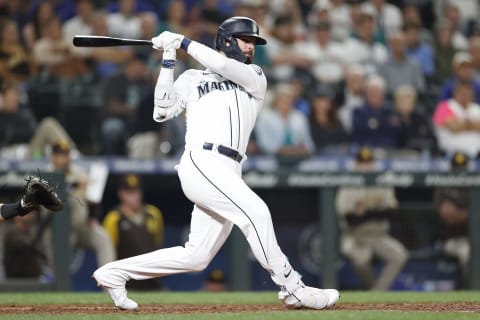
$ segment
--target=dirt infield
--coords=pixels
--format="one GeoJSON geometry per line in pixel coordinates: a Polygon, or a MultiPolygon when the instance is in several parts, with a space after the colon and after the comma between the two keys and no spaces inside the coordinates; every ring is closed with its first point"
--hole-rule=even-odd
{"type": "MultiPolygon", "coordinates": [[[[206,313],[231,313],[254,312],[284,311],[295,312],[287,309],[281,304],[273,304],[269,305],[263,304],[204,304],[200,305],[194,304],[169,304],[165,305],[142,305],[138,311],[122,311],[115,308],[110,305],[1,305],[0,310],[1,314],[97,314],[127,313],[144,314],[183,314],[206,313]]],[[[462,302],[457,303],[427,303],[381,304],[339,304],[333,310],[339,310],[400,311],[446,312],[480,313],[480,303],[462,302]]]]}

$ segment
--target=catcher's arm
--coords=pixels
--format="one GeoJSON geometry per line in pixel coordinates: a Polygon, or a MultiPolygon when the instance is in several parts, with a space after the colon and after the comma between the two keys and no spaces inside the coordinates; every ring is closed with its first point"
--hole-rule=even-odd
{"type": "Polygon", "coordinates": [[[52,211],[58,211],[63,209],[63,203],[54,190],[49,184],[47,180],[34,176],[30,176],[25,180],[27,181],[23,196],[18,202],[1,204],[0,211],[1,220],[0,221],[12,219],[16,216],[22,216],[27,214],[36,209],[41,205],[52,211]]]}

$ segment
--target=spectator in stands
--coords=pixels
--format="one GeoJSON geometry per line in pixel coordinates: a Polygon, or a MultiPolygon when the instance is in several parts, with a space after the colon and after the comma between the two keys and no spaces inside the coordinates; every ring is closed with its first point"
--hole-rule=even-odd
{"type": "Polygon", "coordinates": [[[394,33],[400,31],[403,23],[402,15],[400,9],[394,5],[389,3],[384,0],[369,0],[365,6],[371,6],[375,11],[376,21],[376,29],[382,34],[385,39],[387,39],[394,33]]]}
{"type": "MultiPolygon", "coordinates": [[[[157,35],[158,24],[158,20],[156,14],[152,12],[144,12],[139,15],[140,19],[141,31],[140,39],[151,39],[157,35]]],[[[135,55],[142,59],[144,63],[148,65],[150,70],[157,70],[157,62],[154,58],[155,52],[151,50],[151,47],[147,46],[138,46],[134,48],[135,55]]]]}
{"type": "Polygon", "coordinates": [[[51,1],[39,1],[33,12],[33,16],[32,20],[23,27],[22,33],[24,41],[27,51],[31,52],[33,49],[36,41],[45,36],[45,29],[48,22],[56,17],[53,6],[51,1]]]}
{"type": "Polygon", "coordinates": [[[164,158],[170,156],[180,155],[184,148],[185,142],[185,129],[186,131],[185,115],[183,114],[165,123],[159,123],[151,121],[152,113],[152,102],[154,98],[153,86],[150,91],[142,98],[135,116],[136,116],[134,127],[134,134],[128,138],[127,145],[128,156],[131,158],[142,159],[155,159],[164,158]]]}
{"type": "Polygon", "coordinates": [[[466,37],[462,32],[461,27],[462,18],[460,10],[459,11],[458,1],[446,1],[443,8],[443,16],[449,23],[452,29],[453,34],[451,39],[453,47],[457,50],[466,50],[468,47],[468,41],[466,37]]]}
{"type": "Polygon", "coordinates": [[[219,0],[203,0],[199,6],[198,10],[200,22],[198,25],[201,31],[199,35],[200,37],[200,42],[204,43],[212,47],[214,46],[215,38],[218,25],[222,23],[227,17],[224,12],[219,9],[219,0]]]}
{"type": "Polygon", "coordinates": [[[474,101],[480,104],[480,79],[474,77],[474,72],[473,61],[471,55],[467,52],[457,52],[454,56],[452,60],[453,72],[453,77],[451,77],[444,83],[440,93],[439,101],[447,100],[453,97],[453,94],[455,86],[458,81],[471,83],[474,91],[474,101]]]}
{"type": "MultiPolygon", "coordinates": [[[[422,18],[421,9],[422,5],[420,5],[413,1],[404,2],[403,9],[403,17],[404,25],[403,23],[404,30],[406,33],[405,27],[409,25],[417,27],[418,38],[420,43],[425,43],[432,47],[434,41],[433,38],[432,30],[433,29],[429,28],[430,21],[426,21],[426,19],[422,18]]],[[[425,10],[432,15],[435,14],[430,10],[425,10]]]]}
{"type": "Polygon", "coordinates": [[[456,51],[457,51],[452,44],[453,29],[450,23],[446,19],[442,19],[437,22],[435,30],[434,46],[435,58],[435,83],[441,84],[452,75],[453,71],[451,62],[456,51]]]}
{"type": "Polygon", "coordinates": [[[0,77],[2,82],[7,80],[22,81],[22,82],[26,81],[34,74],[36,69],[31,56],[25,49],[21,43],[17,25],[14,20],[4,20],[0,22],[0,77]]]}
{"type": "Polygon", "coordinates": [[[3,157],[17,159],[23,159],[30,156],[36,158],[42,157],[47,147],[54,141],[61,139],[66,139],[74,146],[73,142],[64,129],[56,119],[50,117],[42,119],[38,126],[29,108],[20,104],[20,89],[18,83],[11,81],[6,81],[1,88],[0,107],[0,149],[3,157]]]}
{"type": "Polygon", "coordinates": [[[62,33],[62,26],[60,21],[58,18],[54,18],[45,23],[44,28],[44,36],[34,43],[33,54],[35,62],[42,70],[56,77],[71,77],[79,75],[80,73],[84,71],[84,65],[82,61],[72,55],[70,43],[65,40],[62,33]]]}
{"type": "Polygon", "coordinates": [[[395,109],[398,114],[399,115],[405,129],[402,135],[402,140],[399,147],[418,151],[427,150],[434,150],[436,147],[436,142],[432,127],[428,118],[418,110],[417,100],[417,96],[415,88],[407,85],[408,86],[400,86],[395,92],[394,97],[395,109]]]}
{"type": "Polygon", "coordinates": [[[368,74],[377,73],[377,66],[387,61],[388,56],[388,52],[381,39],[375,37],[375,12],[370,7],[363,7],[359,17],[359,20],[355,30],[353,36],[346,40],[345,45],[346,58],[349,63],[361,64],[365,69],[368,74]]]}
{"type": "MultiPolygon", "coordinates": [[[[95,251],[98,266],[101,266],[116,259],[115,249],[108,234],[95,218],[90,216],[89,207],[85,195],[88,182],[88,175],[83,169],[73,164],[72,163],[70,152],[71,152],[69,143],[65,140],[60,140],[51,145],[51,167],[54,172],[60,172],[65,174],[65,180],[68,190],[67,194],[68,196],[67,200],[70,216],[70,228],[71,242],[74,247],[81,247],[90,249],[95,251]]],[[[51,244],[47,241],[49,257],[51,261],[52,253],[51,244]]]]}
{"type": "MultiPolygon", "coordinates": [[[[116,73],[123,65],[125,63],[131,59],[133,55],[133,49],[130,45],[125,47],[106,47],[90,48],[90,56],[96,63],[96,70],[98,74],[105,78],[106,78],[116,73]]],[[[106,20],[106,14],[98,12],[93,15],[91,24],[92,28],[92,34],[100,36],[109,36],[107,23],[106,20]]]]}
{"type": "Polygon", "coordinates": [[[329,20],[331,24],[331,36],[334,41],[343,41],[349,37],[352,28],[352,24],[350,14],[350,8],[346,1],[342,0],[319,0],[315,2],[309,17],[309,23],[314,25],[320,22],[315,15],[321,10],[327,10],[328,12],[329,20]]]}
{"type": "Polygon", "coordinates": [[[411,21],[413,22],[406,22],[403,28],[405,35],[406,48],[406,52],[407,56],[415,60],[419,64],[422,69],[423,73],[427,80],[432,78],[435,72],[434,53],[430,44],[423,40],[422,40],[420,36],[421,26],[419,23],[411,21]]]}
{"type": "Polygon", "coordinates": [[[441,101],[436,108],[433,118],[433,122],[435,126],[439,148],[447,152],[463,151],[470,156],[476,156],[480,150],[480,105],[473,101],[473,89],[471,81],[457,81],[455,85],[454,94],[452,99],[441,101]]]}
{"type": "Polygon", "coordinates": [[[365,103],[362,107],[358,108],[353,111],[353,126],[352,139],[355,144],[362,146],[368,146],[382,148],[395,148],[399,146],[402,132],[404,129],[400,118],[387,104],[385,100],[385,81],[380,76],[374,75],[367,80],[366,89],[366,96],[365,103]]]}
{"type": "Polygon", "coordinates": [[[302,112],[295,109],[294,104],[296,96],[294,88],[289,84],[283,83],[278,85],[275,90],[275,96],[272,103],[272,107],[265,107],[259,115],[255,128],[256,140],[259,150],[264,153],[280,156],[291,157],[302,157],[309,156],[314,150],[314,144],[311,135],[307,117],[302,112]]]}
{"type": "Polygon", "coordinates": [[[72,18],[66,21],[63,26],[63,36],[66,43],[70,43],[72,52],[77,55],[82,56],[86,56],[89,51],[88,49],[75,47],[73,45],[72,40],[75,35],[92,35],[92,21],[95,14],[94,11],[95,8],[92,0],[76,0],[76,15],[72,18]]]}
{"type": "Polygon", "coordinates": [[[94,16],[94,12],[95,8],[92,0],[76,0],[76,15],[72,18],[66,21],[63,26],[63,35],[67,42],[72,40],[75,35],[90,35],[92,31],[91,23],[94,16]]]}
{"type": "Polygon", "coordinates": [[[104,98],[105,103],[104,118],[101,126],[101,130],[103,145],[104,154],[123,154],[124,152],[126,138],[132,133],[133,127],[133,123],[138,106],[143,96],[151,85],[148,76],[146,65],[138,57],[134,56],[126,64],[123,72],[114,75],[106,79],[104,98]]]}
{"type": "Polygon", "coordinates": [[[471,37],[469,43],[469,52],[471,56],[473,68],[474,69],[473,73],[474,73],[473,77],[477,79],[480,79],[480,37],[478,36],[474,36],[476,37],[471,37]]]}
{"type": "Polygon", "coordinates": [[[323,21],[325,22],[318,22],[314,27],[314,36],[312,40],[307,42],[304,49],[305,55],[307,57],[312,61],[312,73],[319,82],[326,84],[338,84],[343,78],[343,71],[345,60],[344,55],[346,54],[342,44],[331,40],[330,30],[331,26],[329,22],[323,21]]]}
{"type": "Polygon", "coordinates": [[[391,96],[401,85],[409,85],[416,88],[419,93],[422,93],[425,89],[425,81],[422,70],[417,62],[409,58],[406,54],[406,45],[405,34],[399,30],[398,32],[392,33],[388,39],[389,43],[390,52],[388,60],[379,66],[379,74],[385,79],[387,87],[387,93],[391,96]]]}
{"type": "Polygon", "coordinates": [[[141,33],[141,24],[139,15],[135,12],[136,6],[136,0],[118,0],[119,8],[118,12],[108,14],[107,19],[108,31],[111,36],[125,38],[138,39],[141,33]]]}
{"type": "MultiPolygon", "coordinates": [[[[436,189],[434,195],[434,201],[435,207],[440,219],[439,238],[442,243],[444,252],[448,255],[458,258],[464,279],[467,280],[469,267],[470,255],[470,245],[468,235],[468,206],[469,202],[468,189],[462,188],[445,187],[436,189]]],[[[462,153],[455,153],[451,159],[451,170],[464,171],[468,166],[468,156],[462,153]]]]}
{"type": "Polygon", "coordinates": [[[335,103],[335,93],[331,88],[323,86],[319,86],[315,92],[311,102],[312,110],[310,117],[310,127],[311,133],[317,152],[329,147],[336,146],[340,146],[347,142],[347,134],[337,117],[337,109],[335,103]]]}
{"type": "Polygon", "coordinates": [[[310,58],[305,57],[305,47],[304,43],[298,41],[295,36],[294,21],[292,17],[288,16],[280,16],[275,19],[274,26],[272,30],[272,37],[267,40],[269,44],[266,48],[268,57],[272,64],[272,73],[271,75],[274,81],[287,81],[293,77],[298,69],[305,70],[311,66],[312,62],[310,58]]]}
{"type": "MultiPolygon", "coordinates": [[[[132,174],[128,174],[121,177],[119,181],[117,195],[120,202],[115,208],[107,213],[103,222],[103,226],[107,231],[116,249],[117,258],[121,259],[142,254],[148,252],[161,248],[163,240],[163,230],[164,226],[162,213],[157,207],[143,202],[143,195],[142,184],[139,176],[132,174]]],[[[129,281],[128,288],[139,290],[150,290],[159,289],[161,286],[159,279],[152,279],[145,281],[129,281]]]]}
{"type": "MultiPolygon", "coordinates": [[[[398,207],[398,201],[395,195],[394,188],[382,186],[371,186],[367,187],[340,187],[336,193],[335,205],[339,220],[341,233],[340,250],[353,264],[356,272],[360,277],[365,288],[376,290],[389,290],[395,279],[402,269],[408,258],[408,252],[400,242],[389,234],[390,224],[389,218],[398,207]],[[376,280],[375,273],[371,264],[374,257],[380,258],[384,263],[383,270],[376,280]]],[[[374,170],[374,162],[372,151],[367,148],[361,148],[357,155],[353,170],[360,172],[368,172],[374,170]]]]}
{"type": "Polygon", "coordinates": [[[187,18],[188,18],[186,5],[183,0],[171,0],[166,13],[165,18],[160,21],[159,26],[157,33],[158,34],[164,31],[169,31],[181,34],[183,34],[192,39],[195,39],[196,37],[191,35],[196,31],[187,28],[187,18]]]}
{"type": "Polygon", "coordinates": [[[364,68],[360,65],[353,64],[348,66],[345,73],[345,83],[343,91],[343,104],[338,111],[338,117],[347,133],[351,133],[353,126],[353,122],[352,118],[354,109],[361,107],[364,103],[364,96],[365,80],[366,80],[364,68]]]}
{"type": "Polygon", "coordinates": [[[38,212],[33,212],[28,215],[22,216],[17,216],[8,226],[4,238],[3,264],[5,271],[6,278],[39,278],[44,274],[44,267],[46,264],[46,258],[44,249],[36,237],[37,230],[36,226],[38,217],[38,212]]]}

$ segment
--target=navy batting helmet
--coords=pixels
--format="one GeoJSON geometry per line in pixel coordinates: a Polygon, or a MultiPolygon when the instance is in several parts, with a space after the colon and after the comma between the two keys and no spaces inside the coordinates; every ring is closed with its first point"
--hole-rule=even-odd
{"type": "Polygon", "coordinates": [[[234,38],[237,36],[246,36],[255,38],[255,45],[264,45],[268,42],[263,38],[259,36],[259,29],[257,23],[248,17],[237,16],[229,18],[222,22],[218,29],[215,41],[216,49],[224,52],[229,57],[245,63],[250,63],[247,57],[243,54],[234,38]]]}

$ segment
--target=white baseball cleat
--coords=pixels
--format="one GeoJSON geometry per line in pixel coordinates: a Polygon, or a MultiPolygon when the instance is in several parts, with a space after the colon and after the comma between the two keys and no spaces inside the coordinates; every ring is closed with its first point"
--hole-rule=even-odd
{"type": "Polygon", "coordinates": [[[320,289],[312,287],[304,286],[300,286],[294,293],[290,293],[283,291],[279,291],[279,299],[283,301],[287,308],[302,308],[302,307],[314,309],[325,309],[331,307],[335,305],[339,298],[339,292],[334,289],[320,289]]]}
{"type": "Polygon", "coordinates": [[[105,288],[108,293],[113,301],[116,307],[123,310],[135,310],[139,307],[138,303],[132,300],[127,297],[127,290],[123,288],[105,288]]]}

